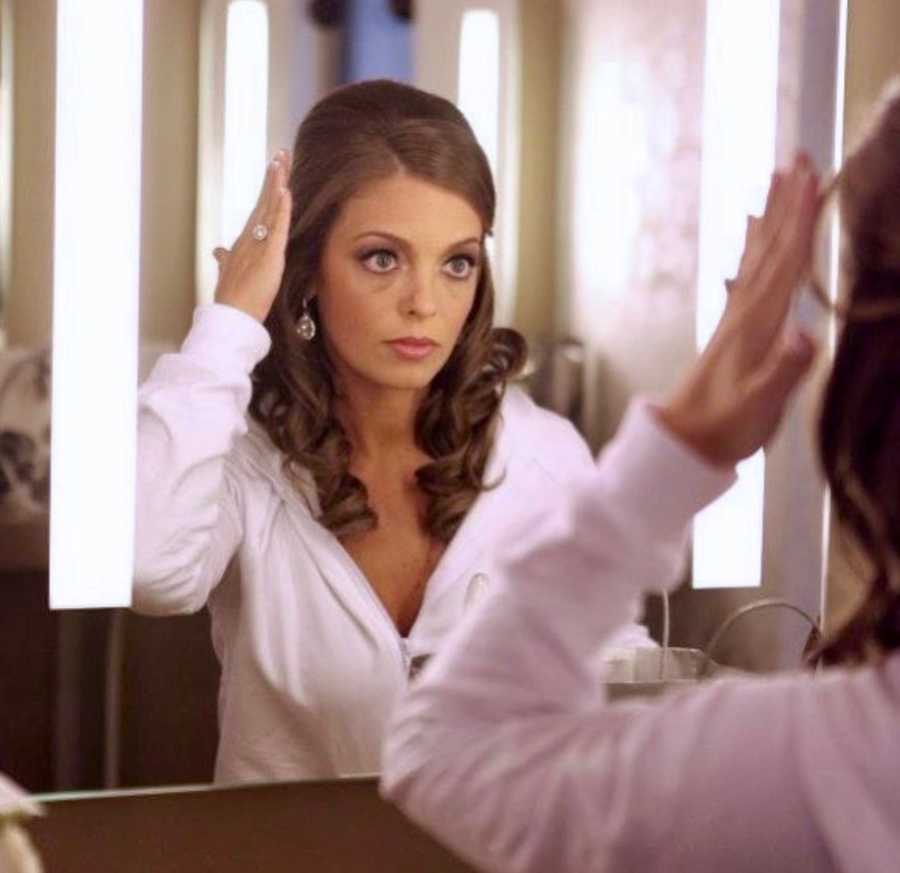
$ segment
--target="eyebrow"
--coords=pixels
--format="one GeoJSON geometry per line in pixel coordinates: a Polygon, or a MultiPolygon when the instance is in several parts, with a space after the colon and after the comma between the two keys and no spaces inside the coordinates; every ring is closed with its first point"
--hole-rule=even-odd
{"type": "MultiPolygon", "coordinates": [[[[353,241],[369,236],[377,236],[392,241],[397,245],[405,248],[409,246],[408,241],[389,232],[377,230],[369,230],[353,236],[353,241]]],[[[478,237],[471,237],[455,242],[446,247],[445,252],[473,243],[481,246],[481,239],[478,237]]]]}

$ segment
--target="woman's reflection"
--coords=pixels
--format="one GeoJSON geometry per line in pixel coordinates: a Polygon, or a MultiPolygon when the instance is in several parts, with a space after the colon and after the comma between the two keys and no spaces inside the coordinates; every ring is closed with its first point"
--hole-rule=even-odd
{"type": "MultiPolygon", "coordinates": [[[[435,650],[490,574],[490,547],[501,531],[526,533],[592,465],[588,449],[569,422],[535,406],[521,390],[507,386],[525,362],[525,342],[515,331],[492,327],[493,289],[485,242],[494,221],[495,193],[487,161],[462,114],[449,102],[404,85],[382,80],[343,87],[317,104],[299,128],[291,167],[283,153],[270,166],[258,204],[231,250],[217,250],[220,274],[215,303],[199,307],[180,353],[162,357],[140,394],[136,608],[151,614],[179,613],[210,606],[215,647],[222,664],[217,781],[322,777],[378,770],[385,720],[415,661],[435,650]]],[[[630,627],[631,642],[649,643],[642,628],[630,627]]]]}

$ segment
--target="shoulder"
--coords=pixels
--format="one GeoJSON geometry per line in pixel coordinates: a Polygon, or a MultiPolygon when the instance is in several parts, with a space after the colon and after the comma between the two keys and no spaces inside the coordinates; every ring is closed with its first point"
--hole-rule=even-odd
{"type": "Polygon", "coordinates": [[[318,496],[312,477],[304,471],[300,475],[300,487],[289,477],[284,468],[284,455],[274,444],[262,425],[248,417],[247,431],[236,442],[226,462],[231,475],[240,482],[247,492],[269,495],[269,499],[299,506],[314,518],[318,515],[318,496]]]}
{"type": "Polygon", "coordinates": [[[550,478],[556,481],[566,481],[575,476],[583,475],[585,468],[593,468],[593,459],[587,443],[568,419],[536,404],[521,387],[511,385],[507,389],[500,408],[501,423],[498,435],[498,452],[509,457],[515,456],[532,461],[542,468],[550,478]]]}

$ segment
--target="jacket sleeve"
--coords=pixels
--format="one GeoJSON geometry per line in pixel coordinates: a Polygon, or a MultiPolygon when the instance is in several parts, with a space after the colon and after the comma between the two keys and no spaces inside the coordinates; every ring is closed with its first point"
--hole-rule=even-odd
{"type": "Polygon", "coordinates": [[[657,703],[633,701],[606,706],[602,687],[589,665],[593,652],[629,615],[630,604],[641,581],[674,582],[681,566],[687,525],[693,514],[731,483],[733,476],[707,467],[656,424],[651,410],[637,405],[566,513],[547,521],[529,545],[513,545],[499,584],[422,674],[396,712],[384,751],[382,791],[412,818],[481,869],[506,873],[666,871],[828,870],[822,847],[813,833],[795,827],[807,815],[796,770],[795,716],[811,683],[785,682],[714,683],[695,694],[675,694],[657,703]]]}
{"type": "Polygon", "coordinates": [[[246,412],[251,392],[250,371],[269,349],[270,339],[262,325],[236,309],[219,303],[198,306],[192,327],[179,353],[163,355],[140,390],[138,400],[138,455],[134,608],[155,615],[198,611],[222,576],[242,536],[242,492],[230,470],[228,456],[238,438],[247,432],[246,412]]]}
{"type": "MultiPolygon", "coordinates": [[[[545,449],[539,455],[546,473],[553,481],[565,502],[581,487],[584,478],[592,476],[595,464],[590,448],[583,437],[570,420],[553,413],[544,424],[547,431],[542,440],[545,449]],[[552,453],[546,453],[546,446],[553,446],[552,453]]],[[[606,641],[605,646],[611,648],[658,648],[657,644],[651,636],[647,627],[641,621],[643,610],[643,598],[641,592],[635,589],[629,605],[628,617],[606,641]]]]}

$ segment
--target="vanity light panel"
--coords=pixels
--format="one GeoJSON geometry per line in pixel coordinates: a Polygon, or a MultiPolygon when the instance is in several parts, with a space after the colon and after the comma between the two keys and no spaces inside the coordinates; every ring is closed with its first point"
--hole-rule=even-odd
{"type": "Polygon", "coordinates": [[[261,187],[267,160],[267,141],[269,50],[269,22],[267,5],[261,0],[233,0],[228,5],[226,34],[224,155],[221,239],[229,247],[241,231],[256,201],[261,187]]]}
{"type": "Polygon", "coordinates": [[[486,153],[492,172],[496,175],[498,168],[499,143],[500,83],[500,43],[499,20],[496,12],[488,9],[469,9],[464,12],[461,27],[458,95],[458,105],[471,125],[480,144],[486,153]]]}
{"type": "Polygon", "coordinates": [[[144,0],[57,0],[57,35],[52,419],[50,554],[50,605],[53,609],[128,606],[131,601],[133,558],[136,444],[136,405],[140,228],[143,28],[144,0]]]}
{"type": "MultiPolygon", "coordinates": [[[[725,302],[724,280],[735,274],[743,247],[747,215],[761,213],[775,158],[780,12],[780,0],[756,0],[752,3],[735,3],[731,0],[707,0],[706,25],[696,334],[698,349],[705,347],[721,315],[725,302]]],[[[738,466],[739,483],[695,518],[693,537],[693,587],[698,588],[759,586],[761,582],[765,461],[761,451],[738,466]]]]}
{"type": "MultiPolygon", "coordinates": [[[[265,0],[205,0],[201,10],[200,31],[198,159],[196,273],[196,300],[200,304],[213,302],[219,272],[211,253],[216,246],[230,247],[243,228],[261,188],[268,154],[268,126],[270,87],[270,4],[265,0]]],[[[285,14],[285,0],[278,3],[281,15],[285,14]]]]}
{"type": "Polygon", "coordinates": [[[465,0],[452,0],[460,12],[458,59],[455,102],[466,117],[486,155],[492,170],[498,197],[494,233],[485,243],[491,262],[496,293],[495,316],[499,324],[511,324],[514,309],[518,251],[518,197],[520,109],[519,104],[519,8],[516,0],[486,0],[478,4],[465,0]]]}
{"type": "MultiPolygon", "coordinates": [[[[486,155],[494,178],[498,179],[500,118],[500,35],[498,14],[490,9],[468,9],[463,13],[461,25],[459,56],[458,105],[472,127],[478,141],[486,155]]],[[[486,241],[487,253],[493,262],[495,256],[495,238],[489,237],[486,241]]]]}

